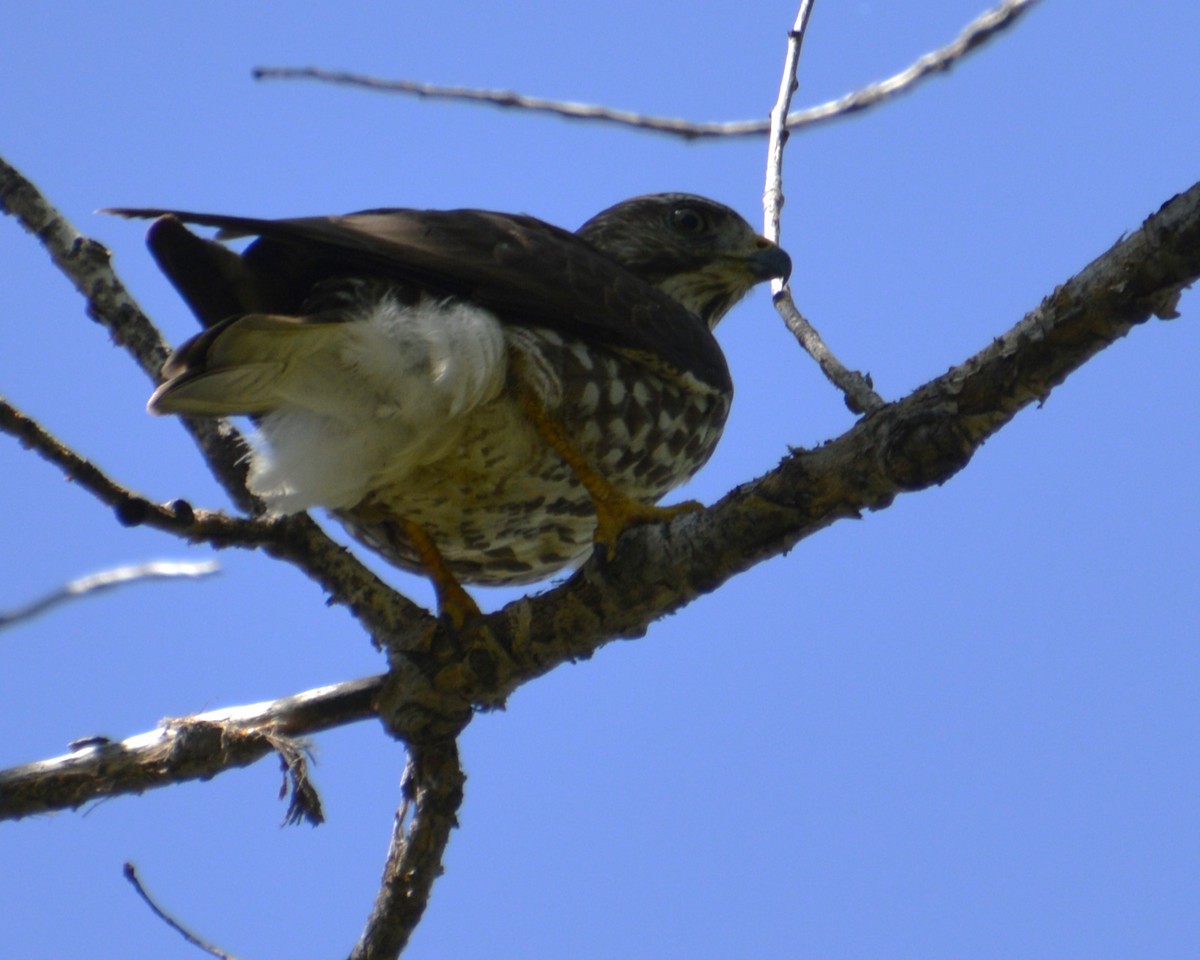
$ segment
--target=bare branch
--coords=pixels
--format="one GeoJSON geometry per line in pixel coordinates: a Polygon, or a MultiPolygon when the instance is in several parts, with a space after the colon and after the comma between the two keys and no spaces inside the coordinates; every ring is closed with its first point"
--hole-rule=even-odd
{"type": "Polygon", "coordinates": [[[8,433],[49,462],[59,467],[70,480],[113,509],[119,522],[127,526],[146,525],[193,542],[204,542],[216,548],[259,548],[297,567],[329,592],[332,601],[346,606],[368,627],[377,644],[401,642],[398,637],[417,638],[434,623],[431,615],[381,581],[350,552],[333,541],[305,514],[274,520],[231,517],[218,511],[198,509],[179,499],[163,506],[115,482],[92,463],[67,447],[37,423],[0,397],[0,431],[8,433]]]}
{"type": "MultiPolygon", "coordinates": [[[[169,350],[162,337],[112,270],[110,252],[101,244],[80,234],[41,194],[33,184],[0,157],[0,209],[12,216],[42,243],[56,266],[72,283],[85,300],[89,317],[107,328],[114,342],[126,350],[155,384],[169,350]]],[[[235,504],[249,512],[258,506],[245,488],[245,442],[237,431],[225,421],[187,419],[185,424],[216,476],[235,504]]]]}
{"type": "Polygon", "coordinates": [[[458,825],[457,812],[462,803],[465,778],[459,760],[457,745],[452,739],[436,743],[412,745],[402,784],[404,799],[396,817],[380,889],[365,929],[351,954],[351,960],[383,960],[398,957],[424,913],[434,880],[443,872],[442,861],[451,830],[458,825]]]}
{"type": "MultiPolygon", "coordinates": [[[[601,565],[591,560],[564,585],[539,596],[523,598],[451,635],[426,635],[427,645],[415,646],[411,636],[390,635],[390,674],[370,680],[370,699],[387,728],[410,743],[441,742],[470,720],[470,706],[496,706],[519,685],[566,662],[586,658],[614,638],[640,636],[654,620],[717,588],[723,581],[842,518],[885,507],[899,494],[944,482],[965,465],[982,442],[1028,404],[1040,400],[1085,361],[1152,316],[1173,317],[1180,289],[1200,276],[1200,187],[1198,183],[1062,286],[1015,327],[972,358],[902,400],[884,406],[839,438],[811,451],[796,451],[772,472],[739,488],[708,510],[679,518],[666,527],[636,527],[621,538],[621,562],[601,565]]],[[[74,806],[94,797],[133,792],[174,780],[206,776],[276,749],[266,738],[240,734],[262,724],[235,723],[232,737],[223,712],[118,745],[105,744],[0,775],[0,817],[74,806]],[[191,744],[189,735],[215,740],[218,746],[191,744]],[[127,772],[118,763],[123,756],[132,760],[127,772]]],[[[310,548],[301,535],[267,549],[302,552],[310,548]]],[[[334,568],[325,571],[338,594],[349,592],[334,568]]],[[[328,725],[328,719],[301,726],[306,731],[328,725]]],[[[361,701],[349,720],[367,715],[361,701]]],[[[394,601],[386,596],[377,601],[385,612],[394,601]]]]}
{"type": "Polygon", "coordinates": [[[114,342],[125,349],[136,361],[149,378],[155,379],[169,351],[161,336],[111,270],[109,251],[97,242],[81,235],[40,193],[35,186],[0,158],[0,208],[15,219],[42,244],[56,266],[72,283],[87,303],[88,316],[108,329],[114,342]]]}
{"type": "Polygon", "coordinates": [[[206,941],[194,934],[163,910],[151,897],[142,884],[137,874],[136,869],[132,862],[125,862],[123,869],[123,873],[126,879],[133,885],[134,889],[155,915],[183,936],[186,941],[221,960],[236,960],[235,956],[206,941]]]}
{"type": "Polygon", "coordinates": [[[8,611],[0,611],[0,630],[30,620],[62,603],[112,589],[149,580],[182,578],[197,579],[219,573],[220,566],[214,559],[196,562],[178,561],[154,561],[117,567],[84,576],[24,605],[8,611]]]}
{"type": "MultiPolygon", "coordinates": [[[[797,74],[802,47],[813,5],[812,0],[801,0],[795,23],[789,33],[781,82],[776,102],[770,113],[767,168],[764,192],[764,235],[777,243],[780,237],[780,218],[784,200],[782,189],[782,172],[784,151],[789,135],[786,124],[792,98],[799,87],[797,74]]],[[[775,279],[772,283],[773,294],[782,289],[783,281],[775,279]]]]}
{"type": "MultiPolygon", "coordinates": [[[[787,50],[778,98],[771,113],[766,180],[764,191],[764,235],[779,243],[781,231],[781,214],[784,203],[782,183],[784,150],[790,134],[786,124],[792,98],[798,88],[797,73],[802,46],[812,7],[812,0],[802,0],[794,25],[789,34],[787,50]]],[[[884,401],[873,391],[869,378],[844,366],[824,342],[818,332],[799,311],[784,280],[772,280],[773,302],[788,328],[830,381],[841,390],[850,409],[857,413],[870,412],[882,406],[884,401]]]]}
{"type": "Polygon", "coordinates": [[[95,465],[62,443],[35,421],[0,397],[0,430],[13,436],[48,462],[59,467],[68,479],[114,510],[119,521],[126,526],[146,525],[181,536],[193,542],[202,541],[216,547],[264,545],[270,538],[272,525],[270,521],[236,518],[214,511],[195,510],[184,501],[178,500],[169,505],[160,505],[114,481],[95,465]]]}
{"type": "Polygon", "coordinates": [[[1005,0],[1000,5],[983,13],[965,27],[956,39],[947,45],[924,55],[907,68],[884,80],[870,84],[838,99],[788,115],[788,128],[792,130],[843,118],[881,104],[902,94],[910,92],[923,81],[937,74],[947,72],[970,53],[1016,23],[1019,18],[1041,0],[1005,0]]]}
{"type": "Polygon", "coordinates": [[[288,819],[297,811],[312,823],[320,808],[307,776],[297,738],[375,716],[375,702],[384,681],[381,675],[319,688],[277,700],[217,710],[164,722],[158,729],[117,742],[98,736],[75,741],[75,751],[69,754],[0,772],[0,820],[17,819],[33,814],[78,807],[91,800],[134,793],[190,780],[208,779],[228,769],[247,766],[272,752],[280,754],[290,775],[293,797],[288,819]]]}
{"type": "MultiPolygon", "coordinates": [[[[687,140],[760,136],[770,133],[770,122],[758,120],[723,122],[695,122],[682,119],[647,115],[603,106],[528,96],[511,91],[437,85],[407,80],[386,80],[357,73],[316,68],[256,67],[251,74],[257,80],[310,80],[383,92],[411,95],[419,98],[468,102],[550,114],[570,119],[611,123],[639,130],[673,135],[687,140]]],[[[793,130],[820,124],[870,108],[911,90],[930,77],[949,70],[965,56],[1013,24],[1039,0],[1007,0],[973,20],[951,44],[927,54],[901,72],[833,101],[787,115],[786,129],[793,130]]]]}
{"type": "Polygon", "coordinates": [[[870,376],[845,367],[825,343],[816,329],[803,315],[795,304],[789,286],[773,293],[773,303],[788,328],[802,347],[817,363],[826,378],[842,392],[848,409],[857,414],[870,413],[885,405],[883,399],[875,392],[870,376]]]}

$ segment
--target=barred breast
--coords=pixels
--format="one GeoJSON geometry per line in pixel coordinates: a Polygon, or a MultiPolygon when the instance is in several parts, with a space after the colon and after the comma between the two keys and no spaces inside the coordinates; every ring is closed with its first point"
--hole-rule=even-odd
{"type": "MultiPolygon", "coordinates": [[[[457,427],[454,443],[439,458],[374,491],[370,501],[420,525],[431,536],[452,571],[463,582],[513,586],[537,581],[586,558],[591,549],[596,514],[590,497],[561,457],[542,440],[528,421],[509,382],[495,399],[471,411],[457,427]]],[[[731,399],[727,394],[660,378],[641,365],[595,345],[585,345],[544,329],[509,327],[504,331],[507,351],[522,358],[532,387],[546,411],[561,423],[581,454],[619,490],[647,503],[655,502],[696,473],[710,457],[722,433],[731,399]]],[[[371,523],[369,511],[354,508],[336,513],[354,536],[401,567],[422,570],[412,547],[391,528],[371,523]]]]}

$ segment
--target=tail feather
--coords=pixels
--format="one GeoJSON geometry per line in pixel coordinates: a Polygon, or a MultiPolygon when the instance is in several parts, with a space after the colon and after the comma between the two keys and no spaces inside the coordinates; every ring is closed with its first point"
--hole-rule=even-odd
{"type": "Polygon", "coordinates": [[[330,351],[331,341],[343,334],[343,324],[315,322],[310,319],[252,314],[223,322],[187,342],[172,354],[163,368],[168,379],[153,393],[147,407],[151,413],[213,416],[260,415],[305,395],[307,382],[312,380],[315,366],[319,372],[322,358],[337,357],[337,349],[330,351]]]}
{"type": "Polygon", "coordinates": [[[221,244],[192,234],[175,216],[166,215],[155,220],[147,235],[147,244],[156,261],[204,327],[210,328],[233,316],[270,309],[270,300],[261,280],[249,267],[240,255],[221,244]]]}
{"type": "Polygon", "coordinates": [[[272,386],[283,375],[284,365],[277,363],[256,363],[187,375],[164,383],[154,392],[148,403],[148,410],[155,415],[221,416],[268,414],[276,406],[272,386]]]}

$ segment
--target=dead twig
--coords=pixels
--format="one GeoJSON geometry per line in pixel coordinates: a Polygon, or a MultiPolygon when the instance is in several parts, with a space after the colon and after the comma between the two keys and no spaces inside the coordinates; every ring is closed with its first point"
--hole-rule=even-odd
{"type": "MultiPolygon", "coordinates": [[[[784,199],[782,184],[784,150],[790,134],[787,124],[791,100],[798,88],[797,72],[804,38],[812,8],[812,0],[802,0],[794,25],[790,32],[778,97],[771,112],[766,179],[764,190],[764,235],[779,243],[781,231],[781,215],[784,199]]],[[[848,407],[856,413],[866,413],[880,408],[884,401],[873,391],[869,377],[845,367],[825,343],[816,329],[801,313],[793,300],[790,288],[783,280],[772,280],[773,302],[788,328],[806,352],[815,360],[826,377],[843,393],[848,407]]]]}
{"type": "MultiPolygon", "coordinates": [[[[431,84],[408,80],[387,80],[357,73],[310,67],[304,68],[259,66],[251,74],[258,80],[309,80],[388,93],[405,94],[419,98],[466,102],[550,114],[569,119],[616,124],[629,128],[675,136],[688,140],[759,136],[770,134],[770,121],[754,120],[723,122],[703,122],[649,115],[604,106],[530,96],[511,91],[431,84]]],[[[926,54],[895,75],[866,86],[832,101],[787,115],[786,128],[791,131],[820,124],[871,108],[912,90],[932,76],[948,71],[973,50],[1011,26],[1039,0],[1006,0],[997,7],[976,17],[952,43],[926,54]]]]}
{"type": "Polygon", "coordinates": [[[179,561],[154,561],[117,567],[84,576],[27,603],[7,611],[0,611],[0,630],[32,619],[63,603],[112,589],[151,580],[187,578],[198,579],[219,573],[220,565],[213,559],[195,562],[179,561]]]}
{"type": "Polygon", "coordinates": [[[193,933],[164,911],[148,893],[138,877],[135,866],[132,862],[125,862],[123,869],[123,875],[154,914],[183,936],[186,941],[221,960],[237,960],[234,955],[212,944],[193,933]]]}

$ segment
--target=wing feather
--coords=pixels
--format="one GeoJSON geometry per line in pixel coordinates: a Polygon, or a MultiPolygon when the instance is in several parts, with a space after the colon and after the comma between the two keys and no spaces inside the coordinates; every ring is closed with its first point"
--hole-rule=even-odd
{"type": "MultiPolygon", "coordinates": [[[[636,361],[652,356],[656,374],[725,390],[732,387],[723,354],[707,325],[683,306],[600,252],[580,237],[532,217],[475,210],[430,211],[395,209],[371,210],[342,216],[271,220],[180,211],[123,208],[107,211],[127,217],[165,217],[219,229],[218,237],[254,236],[259,238],[242,256],[248,275],[237,278],[254,302],[246,309],[265,309],[264,299],[274,312],[294,312],[312,283],[336,273],[376,276],[482,306],[507,324],[545,328],[607,346],[636,361]]],[[[187,289],[188,280],[172,276],[189,302],[214,296],[187,289]]],[[[162,234],[168,246],[174,239],[169,230],[162,234]]],[[[166,253],[159,261],[177,259],[166,253]]]]}

